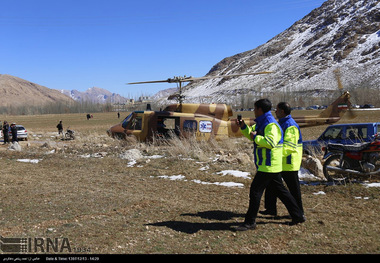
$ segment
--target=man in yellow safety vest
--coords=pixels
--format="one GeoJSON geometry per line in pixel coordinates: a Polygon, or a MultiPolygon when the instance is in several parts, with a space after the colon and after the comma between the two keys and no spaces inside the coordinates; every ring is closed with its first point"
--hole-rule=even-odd
{"type": "Polygon", "coordinates": [[[267,186],[273,187],[275,193],[285,205],[292,218],[291,226],[305,221],[303,214],[292,195],[291,195],[282,182],[280,174],[282,170],[283,144],[283,135],[280,126],[271,113],[272,103],[267,99],[262,99],[255,102],[254,106],[255,122],[254,126],[247,126],[243,120],[237,120],[237,123],[240,127],[242,134],[254,143],[254,155],[257,172],[251,184],[250,193],[249,207],[245,217],[244,223],[234,229],[237,231],[243,231],[256,228],[256,219],[259,208],[262,195],[267,186]]]}
{"type": "MultiPolygon", "coordinates": [[[[285,102],[280,102],[276,108],[276,115],[278,119],[284,135],[283,146],[282,170],[281,175],[285,182],[290,192],[295,199],[299,207],[303,213],[303,209],[298,172],[301,166],[303,149],[302,144],[302,135],[298,125],[291,116],[291,108],[289,104],[285,102]]],[[[276,202],[277,198],[275,194],[275,190],[270,186],[265,190],[265,211],[260,211],[260,214],[277,216],[276,202]]]]}

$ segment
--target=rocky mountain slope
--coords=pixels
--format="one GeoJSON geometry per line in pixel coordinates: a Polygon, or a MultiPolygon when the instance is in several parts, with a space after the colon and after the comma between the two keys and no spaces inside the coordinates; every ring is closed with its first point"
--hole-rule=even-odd
{"type": "Polygon", "coordinates": [[[60,90],[61,93],[72,98],[73,100],[81,102],[86,102],[101,103],[101,104],[106,103],[124,103],[127,99],[118,94],[114,93],[111,93],[110,91],[100,88],[96,87],[92,87],[83,92],[82,92],[75,90],[60,90]]]}
{"type": "Polygon", "coordinates": [[[39,106],[47,104],[56,103],[69,103],[73,102],[73,100],[57,91],[28,81],[17,77],[5,74],[0,74],[0,107],[6,107],[13,106],[11,107],[28,106],[39,106]]]}
{"type": "Polygon", "coordinates": [[[210,98],[210,102],[223,102],[232,103],[239,96],[246,94],[255,94],[259,96],[265,92],[272,92],[297,93],[303,96],[324,96],[337,87],[334,71],[339,68],[344,89],[359,90],[369,88],[380,89],[380,0],[328,0],[321,6],[266,43],[256,48],[224,59],[211,68],[207,75],[234,74],[264,71],[273,71],[274,73],[265,75],[247,76],[229,79],[214,79],[191,83],[185,87],[184,94],[188,101],[210,98]]]}

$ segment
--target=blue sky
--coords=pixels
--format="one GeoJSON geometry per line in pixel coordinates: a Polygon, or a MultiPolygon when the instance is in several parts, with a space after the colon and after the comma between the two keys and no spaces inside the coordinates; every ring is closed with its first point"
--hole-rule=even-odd
{"type": "Polygon", "coordinates": [[[94,86],[129,97],[155,94],[157,91],[174,86],[171,84],[125,85],[129,82],[166,79],[170,77],[184,75],[198,77],[204,76],[213,66],[224,58],[252,49],[266,42],[321,5],[325,0],[269,0],[265,1],[247,0],[161,0],[142,0],[136,1],[120,0],[0,0],[0,74],[10,74],[53,89],[75,89],[82,91],[94,86]]]}

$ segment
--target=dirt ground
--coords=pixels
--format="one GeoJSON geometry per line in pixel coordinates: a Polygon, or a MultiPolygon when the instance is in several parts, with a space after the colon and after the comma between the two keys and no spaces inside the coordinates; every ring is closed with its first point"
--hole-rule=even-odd
{"type": "MultiPolygon", "coordinates": [[[[134,141],[119,141],[108,137],[105,132],[110,125],[119,122],[115,113],[94,114],[94,119],[87,121],[84,114],[25,116],[0,116],[23,125],[29,130],[29,140],[20,142],[21,151],[8,150],[8,146],[0,145],[0,164],[1,174],[0,235],[4,238],[27,238],[30,253],[147,254],[360,254],[365,253],[376,254],[380,253],[379,187],[371,187],[373,182],[380,182],[379,178],[370,178],[368,182],[361,184],[332,185],[314,180],[302,181],[301,189],[307,222],[289,227],[286,208],[278,201],[279,218],[259,216],[257,230],[242,232],[233,232],[233,227],[242,222],[248,205],[249,187],[255,172],[251,157],[252,148],[249,142],[242,138],[218,142],[173,141],[164,145],[145,144],[134,141]],[[76,140],[62,141],[57,135],[55,126],[61,118],[65,128],[69,125],[76,133],[76,140]],[[49,240],[57,240],[59,247],[48,246],[49,240]]],[[[325,126],[313,130],[306,128],[304,137],[310,138],[323,131],[325,126]]],[[[379,117],[374,112],[369,121],[379,117]]]]}

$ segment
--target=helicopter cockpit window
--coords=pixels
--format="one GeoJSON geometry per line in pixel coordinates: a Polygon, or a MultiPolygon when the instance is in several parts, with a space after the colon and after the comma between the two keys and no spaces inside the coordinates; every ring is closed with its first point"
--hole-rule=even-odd
{"type": "Polygon", "coordinates": [[[123,120],[122,125],[122,126],[125,130],[127,126],[129,121],[130,121],[131,117],[132,117],[132,113],[130,114],[123,120]]]}
{"type": "Polygon", "coordinates": [[[137,115],[137,117],[132,119],[131,122],[131,126],[130,124],[128,128],[132,130],[141,130],[142,126],[142,117],[138,117],[137,115]]]}

